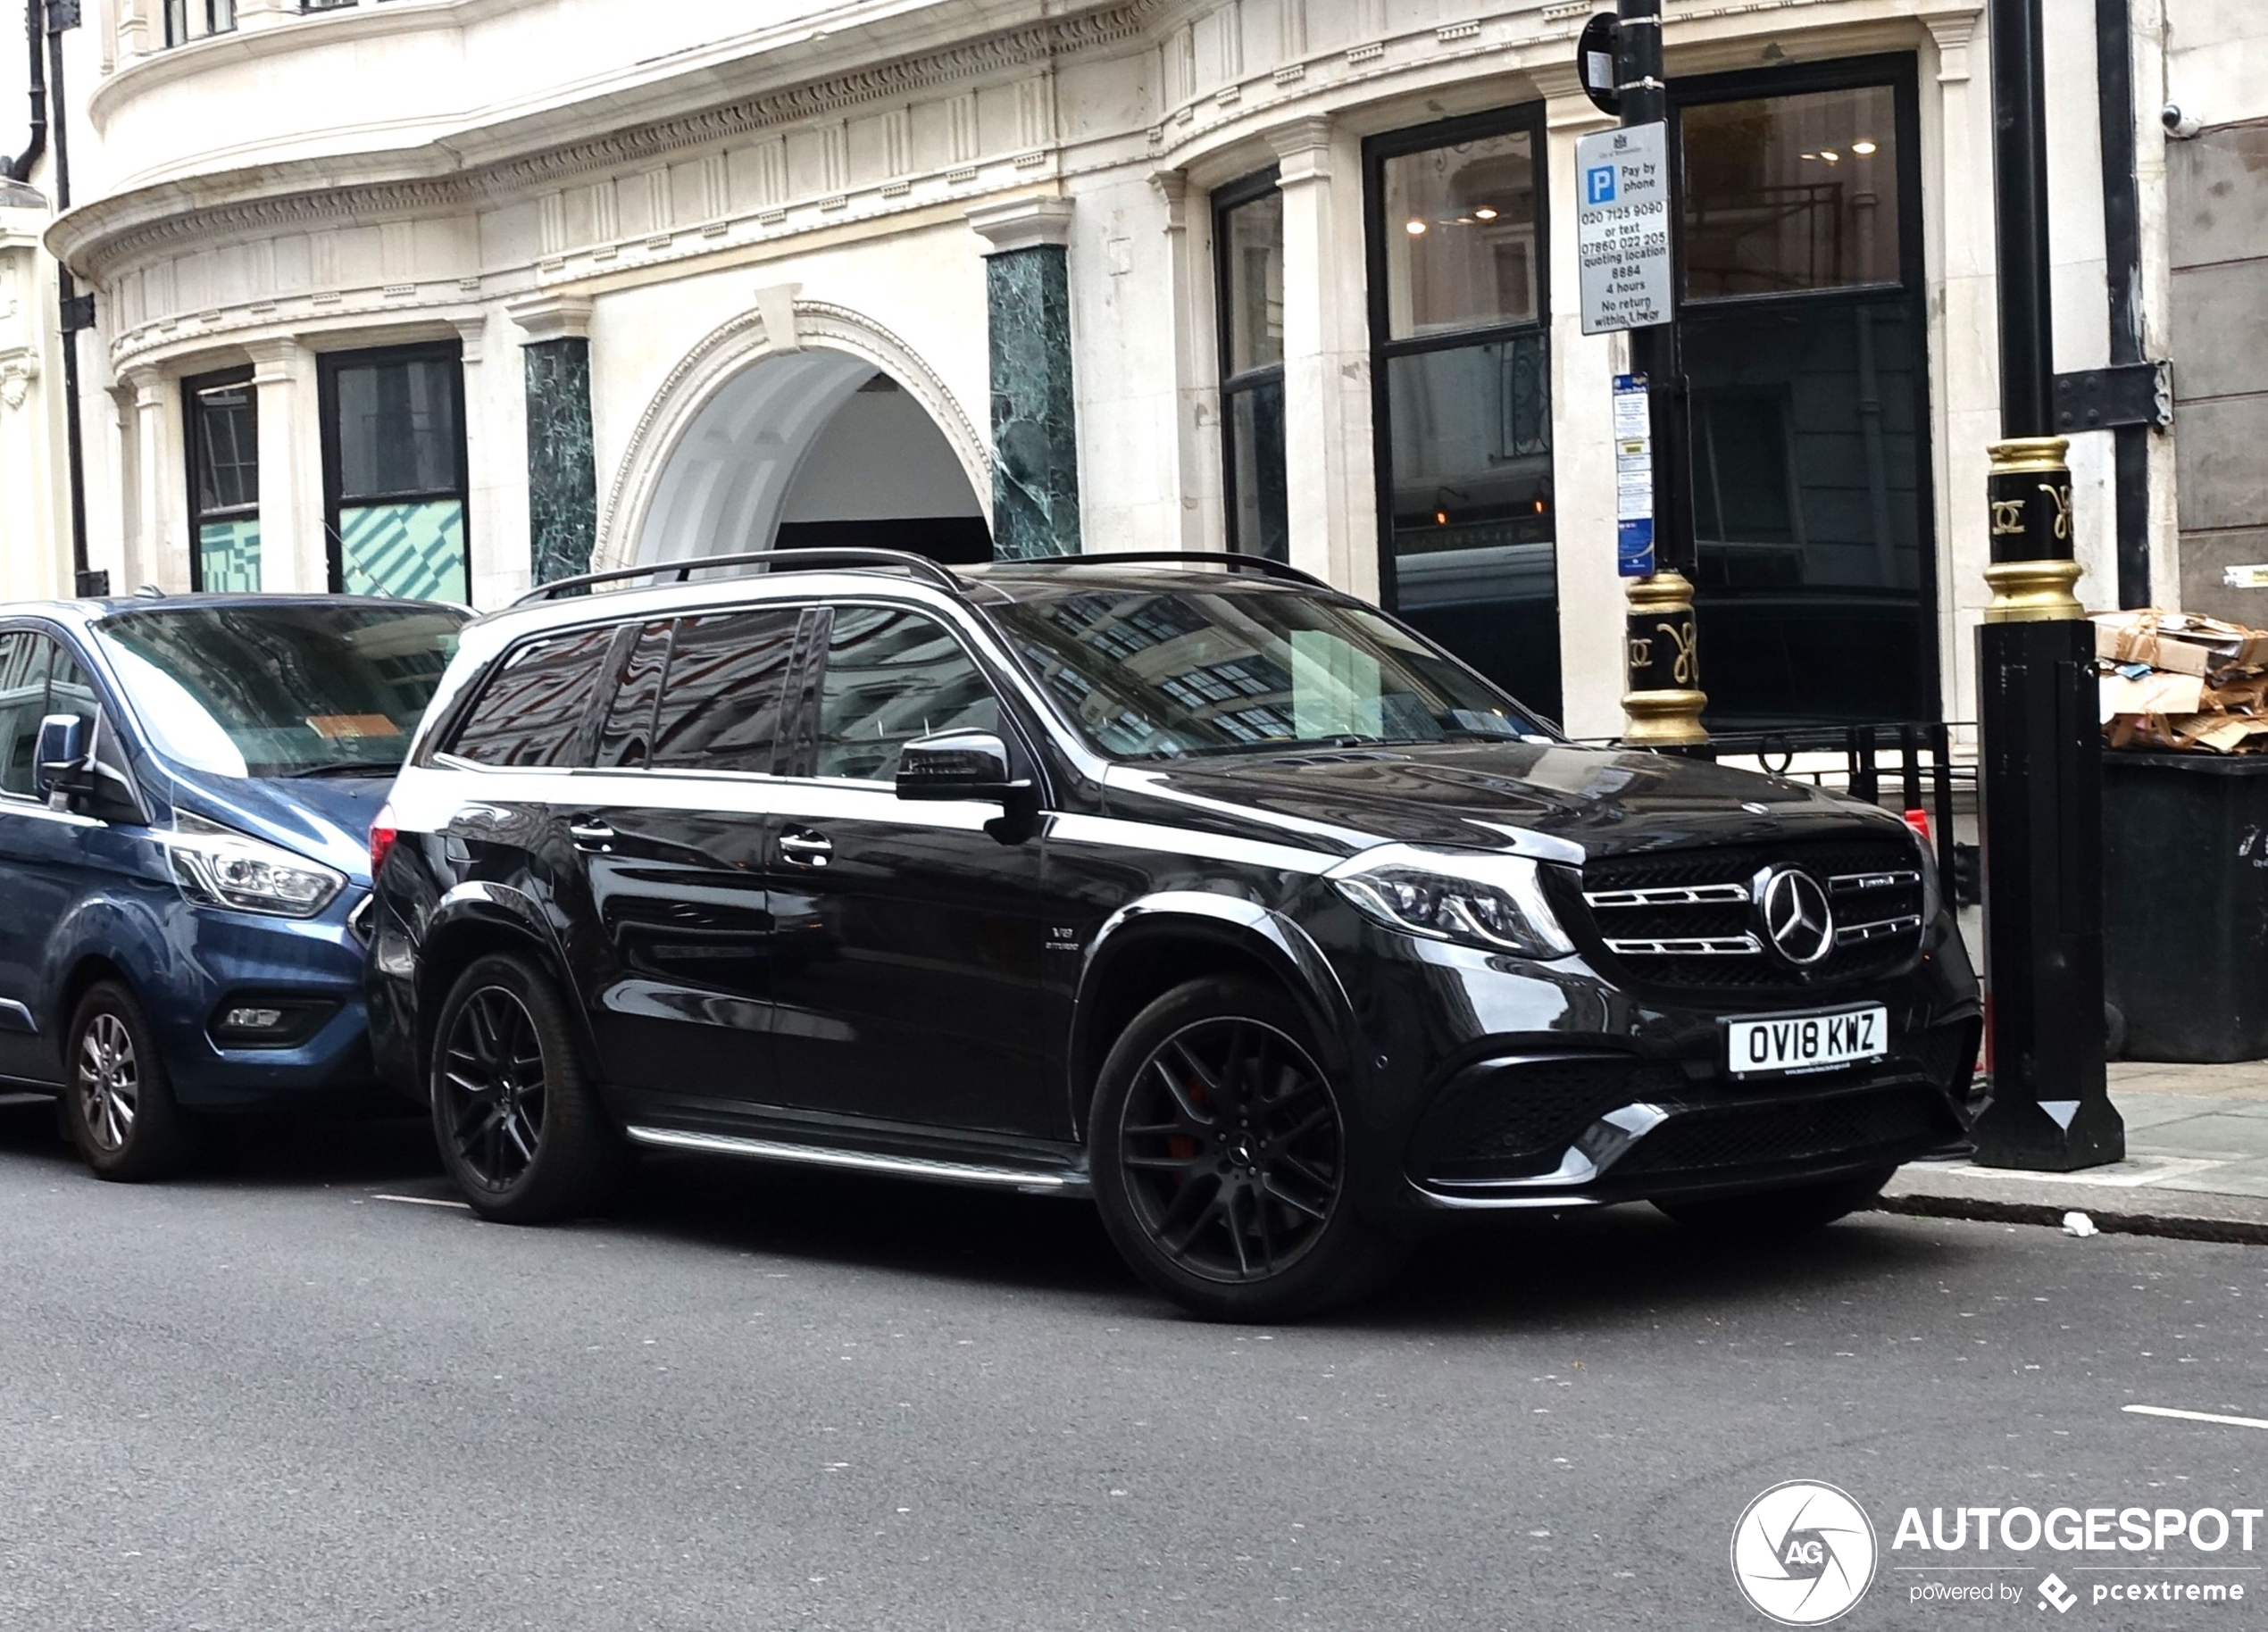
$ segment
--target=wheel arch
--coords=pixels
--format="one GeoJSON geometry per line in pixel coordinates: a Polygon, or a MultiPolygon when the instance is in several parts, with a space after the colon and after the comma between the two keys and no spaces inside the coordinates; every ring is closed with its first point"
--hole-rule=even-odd
{"type": "Polygon", "coordinates": [[[1143,898],[1113,914],[1087,952],[1074,1003],[1066,1060],[1066,1089],[1074,1136],[1083,1140],[1097,1075],[1113,1044],[1137,1014],[1163,994],[1195,978],[1241,973],[1278,987],[1292,997],[1309,1021],[1326,1070],[1343,1077],[1358,1065],[1352,1005],[1332,967],[1298,924],[1254,901],[1206,892],[1172,892],[1143,898]]]}
{"type": "Polygon", "coordinates": [[[422,1098],[433,1029],[450,987],[476,960],[493,953],[514,953],[530,958],[560,988],[586,1060],[596,1064],[595,1040],[565,954],[555,933],[533,900],[520,892],[488,884],[467,884],[451,890],[435,909],[421,936],[414,979],[417,1087],[422,1098]]]}

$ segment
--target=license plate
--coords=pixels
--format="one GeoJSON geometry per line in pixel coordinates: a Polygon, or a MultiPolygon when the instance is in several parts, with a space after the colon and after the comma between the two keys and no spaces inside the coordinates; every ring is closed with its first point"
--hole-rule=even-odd
{"type": "Polygon", "coordinates": [[[1880,1004],[1830,1012],[1785,1015],[1726,1021],[1729,1071],[1735,1078],[1800,1075],[1877,1060],[1887,1053],[1887,1011],[1880,1004]]]}

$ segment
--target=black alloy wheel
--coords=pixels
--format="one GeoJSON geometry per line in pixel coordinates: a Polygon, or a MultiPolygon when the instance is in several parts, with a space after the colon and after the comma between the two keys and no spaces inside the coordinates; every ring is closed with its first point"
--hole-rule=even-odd
{"type": "Polygon", "coordinates": [[[129,1183],[155,1179],[179,1170],[195,1153],[196,1129],[174,1100],[162,1053],[136,996],[121,983],[102,980],[89,989],[78,1005],[65,1044],[65,1081],[61,1120],[81,1157],[98,1177],[129,1183]]]}
{"type": "Polygon", "coordinates": [[[543,969],[521,954],[504,953],[479,958],[460,975],[437,1018],[429,1075],[434,1129],[443,1162],[477,1213],[501,1222],[538,1223],[577,1215],[602,1207],[629,1170],[630,1149],[609,1120],[585,1069],[565,1004],[543,969]]]}
{"type": "Polygon", "coordinates": [[[1351,1137],[1337,1086],[1319,1062],[1304,1016],[1286,993],[1256,981],[1216,978],[1190,982],[1155,1000],[1130,1022],[1102,1067],[1089,1124],[1090,1171],[1105,1228],[1137,1273],[1192,1311],[1213,1319],[1262,1321],[1293,1318],[1363,1295],[1388,1276],[1404,1257],[1403,1243],[1359,1217],[1356,1181],[1366,1174],[1364,1147],[1351,1137]]]}
{"type": "Polygon", "coordinates": [[[1161,1249],[1182,1270],[1208,1279],[1235,1283],[1262,1280],[1287,1270],[1314,1245],[1341,1198],[1344,1171],[1343,1134],[1335,1103],[1320,1070],[1292,1039],[1258,1020],[1234,1015],[1197,1021],[1158,1044],[1139,1069],[1121,1117],[1120,1160],[1140,1220],[1161,1249]]]}
{"type": "Polygon", "coordinates": [[[502,985],[487,985],[471,993],[459,1009],[443,1048],[439,1069],[438,1124],[461,1169],[485,1188],[506,1191],[533,1164],[541,1141],[546,1089],[543,1053],[532,1015],[518,993],[502,985]]]}

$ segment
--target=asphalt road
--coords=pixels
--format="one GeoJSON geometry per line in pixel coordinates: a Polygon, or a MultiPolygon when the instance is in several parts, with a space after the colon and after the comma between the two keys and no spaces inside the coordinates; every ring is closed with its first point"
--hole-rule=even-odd
{"type": "MultiPolygon", "coordinates": [[[[56,1143],[43,1109],[0,1109],[0,1626],[31,1628],[1764,1628],[1732,1586],[1728,1543],[1743,1506],[1781,1478],[1831,1480],[1868,1508],[1885,1546],[1905,1504],[2263,1505],[2268,1432],[2126,1414],[2132,1403],[2268,1417],[2268,1250],[1871,1215],[1795,1247],[1704,1241],[1640,1209],[1493,1229],[1439,1244],[1388,1296],[1344,1318],[1272,1330],[1191,1323],[1138,1289],[1080,1204],[683,1160],[655,1162],[615,1220],[537,1231],[485,1226],[456,1209],[382,1198],[446,1196],[419,1128],[403,1123],[273,1130],[241,1140],[194,1180],[145,1189],[97,1184],[56,1143]]],[[[1840,1626],[2231,1626],[2268,1614],[2268,1586],[2219,1610],[1915,1606],[1889,1551],[1873,1591],[1840,1626]]]]}

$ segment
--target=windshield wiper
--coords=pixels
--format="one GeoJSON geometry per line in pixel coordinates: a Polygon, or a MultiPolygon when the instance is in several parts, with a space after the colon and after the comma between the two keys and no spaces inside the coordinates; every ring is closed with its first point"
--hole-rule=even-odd
{"type": "Polygon", "coordinates": [[[283,773],[288,779],[351,776],[395,775],[400,770],[398,764],[378,762],[329,762],[297,769],[283,773]]]}

